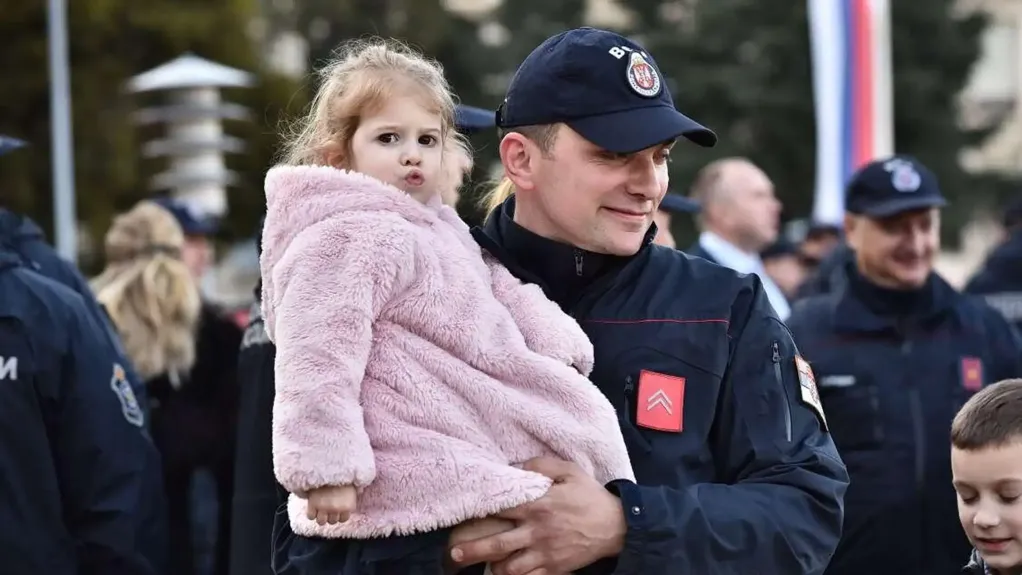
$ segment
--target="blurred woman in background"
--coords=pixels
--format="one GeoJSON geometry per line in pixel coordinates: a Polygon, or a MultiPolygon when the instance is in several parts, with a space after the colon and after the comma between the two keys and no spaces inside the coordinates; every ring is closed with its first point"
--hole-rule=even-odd
{"type": "Polygon", "coordinates": [[[236,326],[203,303],[198,284],[180,257],[185,239],[181,227],[172,214],[154,202],[144,201],[115,219],[105,238],[106,269],[92,281],[92,288],[118,330],[127,353],[147,387],[153,438],[161,453],[169,513],[171,572],[175,575],[219,575],[227,573],[230,506],[233,484],[233,459],[236,404],[235,371],[241,332],[236,326]],[[212,476],[217,497],[194,506],[197,477],[212,476]]]}

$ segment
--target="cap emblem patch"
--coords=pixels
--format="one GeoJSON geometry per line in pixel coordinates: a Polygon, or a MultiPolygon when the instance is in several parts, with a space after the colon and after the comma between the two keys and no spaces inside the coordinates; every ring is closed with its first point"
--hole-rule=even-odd
{"type": "Polygon", "coordinates": [[[658,73],[654,67],[638,52],[632,52],[629,57],[626,76],[630,87],[633,91],[641,96],[649,98],[658,96],[662,86],[662,82],[658,73]]]}
{"type": "Polygon", "coordinates": [[[909,193],[917,191],[921,185],[921,176],[912,163],[904,160],[896,159],[886,163],[884,167],[891,175],[891,181],[892,185],[898,192],[909,193]]]}

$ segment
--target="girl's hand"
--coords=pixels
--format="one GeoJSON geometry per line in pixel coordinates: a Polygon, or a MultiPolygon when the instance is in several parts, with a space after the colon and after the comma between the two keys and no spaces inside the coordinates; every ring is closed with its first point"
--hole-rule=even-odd
{"type": "Polygon", "coordinates": [[[350,484],[345,486],[326,486],[310,490],[307,495],[307,517],[311,520],[316,520],[319,525],[335,524],[347,521],[356,510],[357,495],[356,488],[350,484]]]}

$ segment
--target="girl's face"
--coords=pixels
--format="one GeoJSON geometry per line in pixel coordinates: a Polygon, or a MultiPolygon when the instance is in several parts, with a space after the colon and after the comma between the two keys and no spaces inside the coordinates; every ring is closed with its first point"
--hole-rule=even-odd
{"type": "Polygon", "coordinates": [[[393,97],[373,113],[362,117],[351,143],[352,160],[350,166],[352,170],[371,176],[406,192],[415,199],[424,203],[439,192],[442,184],[442,126],[441,117],[423,107],[418,99],[411,96],[393,97]]]}

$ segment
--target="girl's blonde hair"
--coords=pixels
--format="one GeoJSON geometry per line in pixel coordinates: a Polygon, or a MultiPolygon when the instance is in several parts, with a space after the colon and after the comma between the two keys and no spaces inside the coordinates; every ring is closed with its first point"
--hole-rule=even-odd
{"type": "Polygon", "coordinates": [[[291,137],[284,147],[283,163],[289,165],[328,165],[327,157],[332,152],[339,152],[347,164],[351,152],[350,143],[362,117],[381,107],[390,98],[413,91],[421,98],[423,106],[441,117],[442,137],[446,148],[453,144],[468,153],[467,141],[454,129],[455,101],[441,65],[396,40],[372,39],[347,42],[340,47],[334,60],[319,71],[320,85],[307,114],[293,126],[291,137]]]}
{"type": "Polygon", "coordinates": [[[180,258],[184,239],[182,229],[172,214],[154,202],[143,201],[127,212],[116,217],[105,238],[106,268],[90,284],[98,300],[107,310],[122,339],[126,353],[144,380],[167,373],[172,383],[177,385],[179,375],[185,375],[195,363],[195,334],[201,307],[200,292],[196,281],[180,258]]]}

